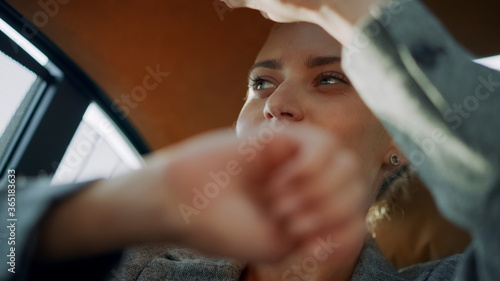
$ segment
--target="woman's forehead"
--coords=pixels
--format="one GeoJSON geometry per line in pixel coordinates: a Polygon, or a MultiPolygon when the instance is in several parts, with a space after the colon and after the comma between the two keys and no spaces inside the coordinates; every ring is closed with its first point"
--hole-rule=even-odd
{"type": "Polygon", "coordinates": [[[287,57],[306,56],[340,56],[341,50],[341,45],[325,31],[320,27],[314,24],[306,23],[290,23],[286,24],[280,24],[273,29],[258,55],[256,60],[269,59],[274,59],[287,57]]]}

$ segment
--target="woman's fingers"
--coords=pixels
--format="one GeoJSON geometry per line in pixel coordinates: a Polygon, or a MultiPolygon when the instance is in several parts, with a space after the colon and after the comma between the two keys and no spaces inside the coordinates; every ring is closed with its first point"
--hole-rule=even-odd
{"type": "Polygon", "coordinates": [[[278,22],[287,22],[310,21],[315,18],[314,14],[321,5],[318,3],[323,0],[309,0],[305,1],[297,0],[269,0],[265,1],[261,0],[220,0],[223,2],[229,7],[233,9],[238,8],[247,8],[259,10],[265,18],[278,22]]]}
{"type": "Polygon", "coordinates": [[[277,22],[293,22],[301,20],[296,10],[291,7],[286,7],[279,1],[274,1],[250,0],[220,0],[223,2],[229,7],[233,9],[240,8],[248,8],[260,11],[263,17],[271,20],[277,22]]]}

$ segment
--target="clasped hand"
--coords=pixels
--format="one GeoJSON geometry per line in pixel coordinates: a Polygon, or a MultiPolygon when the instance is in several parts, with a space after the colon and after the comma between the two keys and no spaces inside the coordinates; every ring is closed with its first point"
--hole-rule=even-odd
{"type": "Polygon", "coordinates": [[[340,236],[355,237],[354,232],[364,232],[364,217],[370,192],[360,172],[359,163],[352,153],[342,147],[331,134],[317,128],[294,124],[276,124],[269,127],[256,129],[243,136],[236,137],[234,130],[225,130],[208,133],[156,152],[146,159],[146,166],[142,169],[114,179],[97,181],[60,204],[47,216],[40,230],[39,256],[48,259],[58,259],[95,254],[124,248],[134,244],[162,242],[175,243],[216,255],[227,256],[249,261],[279,260],[303,242],[312,239],[320,233],[336,233],[340,243],[340,236]]]}
{"type": "Polygon", "coordinates": [[[150,161],[150,168],[155,167],[157,175],[149,178],[159,178],[164,184],[148,185],[151,202],[158,202],[156,214],[163,214],[163,234],[172,240],[209,253],[249,260],[264,260],[280,258],[295,247],[300,241],[329,230],[339,231],[339,225],[347,229],[345,220],[357,220],[357,226],[362,225],[369,191],[359,171],[359,166],[354,155],[339,145],[331,134],[313,127],[289,125],[278,132],[268,128],[260,128],[237,138],[232,131],[220,131],[197,137],[156,154],[150,161]]]}

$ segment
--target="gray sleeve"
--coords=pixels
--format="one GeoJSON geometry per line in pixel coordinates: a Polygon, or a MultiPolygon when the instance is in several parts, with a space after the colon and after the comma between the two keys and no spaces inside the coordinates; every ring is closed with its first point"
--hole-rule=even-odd
{"type": "Polygon", "coordinates": [[[342,57],[344,69],[363,99],[388,130],[429,188],[441,212],[452,221],[468,230],[474,238],[465,259],[467,264],[460,267],[459,276],[464,280],[497,280],[500,275],[500,257],[500,190],[496,172],[500,159],[500,133],[498,129],[500,122],[500,72],[473,63],[472,56],[458,45],[421,3],[414,0],[392,1],[392,3],[372,13],[372,17],[366,19],[360,23],[358,32],[350,44],[344,48],[342,57]]]}
{"type": "Polygon", "coordinates": [[[83,183],[55,186],[51,186],[47,180],[25,183],[17,179],[16,183],[14,184],[15,188],[4,186],[1,187],[0,202],[2,227],[0,233],[1,237],[0,280],[26,280],[29,278],[34,278],[33,273],[34,268],[38,268],[36,272],[48,273],[52,265],[57,271],[52,272],[52,277],[57,279],[54,273],[63,272],[62,267],[52,264],[47,264],[40,271],[40,265],[34,262],[34,252],[37,241],[37,229],[40,223],[48,212],[54,205],[88,185],[90,183],[83,183]],[[8,196],[9,191],[7,190],[15,190],[15,196],[8,196]],[[7,203],[11,203],[10,207],[7,203]],[[13,197],[14,199],[8,200],[13,197]]]}

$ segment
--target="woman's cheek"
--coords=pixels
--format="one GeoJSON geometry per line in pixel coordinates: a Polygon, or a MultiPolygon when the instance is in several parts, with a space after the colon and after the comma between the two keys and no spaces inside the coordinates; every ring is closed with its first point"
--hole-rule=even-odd
{"type": "Polygon", "coordinates": [[[256,126],[260,122],[262,122],[263,116],[262,109],[259,110],[259,109],[256,105],[251,102],[248,102],[243,108],[238,118],[237,123],[237,132],[240,133],[244,132],[250,128],[256,126]]]}

